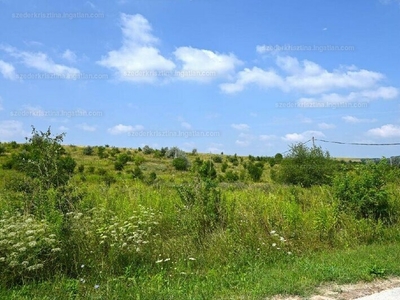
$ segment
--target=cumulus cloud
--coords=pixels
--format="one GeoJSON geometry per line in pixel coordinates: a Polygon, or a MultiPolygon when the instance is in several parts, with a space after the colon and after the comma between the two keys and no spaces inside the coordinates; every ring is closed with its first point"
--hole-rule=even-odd
{"type": "Polygon", "coordinates": [[[208,50],[189,47],[178,47],[174,53],[177,60],[182,62],[182,67],[177,73],[178,77],[183,80],[208,81],[215,78],[226,76],[234,72],[236,66],[242,64],[242,62],[236,58],[236,56],[232,54],[221,54],[208,50]]]}
{"type": "Polygon", "coordinates": [[[0,60],[0,72],[4,78],[8,79],[13,80],[17,79],[17,74],[15,73],[15,69],[13,65],[2,60],[0,60]]]}
{"type": "MultiPolygon", "coordinates": [[[[379,81],[385,78],[383,74],[363,69],[358,69],[353,66],[345,68],[343,67],[330,71],[325,69],[316,63],[308,60],[299,61],[298,59],[290,56],[277,56],[275,63],[279,71],[273,69],[265,70],[255,67],[251,69],[247,68],[237,73],[234,83],[225,83],[220,85],[221,90],[226,93],[236,93],[244,90],[247,85],[255,85],[265,89],[272,88],[276,88],[286,92],[292,91],[310,94],[316,94],[325,93],[337,89],[370,89],[375,87],[379,81]]],[[[370,98],[383,97],[392,97],[398,93],[394,88],[389,87],[377,90],[376,94],[373,93],[362,95],[370,98]]]]}
{"type": "Polygon", "coordinates": [[[282,139],[283,140],[287,142],[295,142],[293,143],[300,142],[304,142],[312,138],[313,137],[325,137],[325,136],[322,132],[318,131],[306,131],[302,133],[290,133],[285,135],[282,139]]]}
{"type": "Polygon", "coordinates": [[[148,20],[139,14],[133,15],[121,14],[121,28],[123,37],[121,49],[111,51],[97,63],[103,66],[115,70],[120,80],[139,82],[154,82],[160,72],[171,71],[176,68],[174,62],[166,58],[160,54],[160,50],[156,46],[159,41],[152,33],[152,28],[148,20]]]}
{"type": "Polygon", "coordinates": [[[62,54],[62,58],[63,58],[68,61],[72,63],[75,63],[77,59],[77,58],[76,54],[72,51],[68,49],[62,54]]]}
{"type": "Polygon", "coordinates": [[[124,134],[135,131],[142,130],[145,128],[141,125],[137,125],[133,126],[129,125],[118,124],[108,129],[108,132],[113,135],[124,134]]]}
{"type": "Polygon", "coordinates": [[[250,127],[249,125],[242,123],[240,124],[231,124],[231,127],[237,130],[244,131],[249,129],[250,127]]]}
{"type": "Polygon", "coordinates": [[[377,137],[384,138],[400,137],[400,126],[391,124],[387,124],[380,127],[368,130],[367,134],[373,136],[377,137]]]}
{"type": "Polygon", "coordinates": [[[236,76],[236,81],[233,83],[224,83],[220,85],[220,89],[224,92],[230,94],[239,92],[244,90],[246,86],[251,85],[255,85],[264,88],[276,88],[285,89],[284,80],[273,70],[264,70],[257,67],[253,67],[252,69],[246,68],[242,71],[238,72],[236,76]]]}
{"type": "Polygon", "coordinates": [[[75,79],[81,73],[78,69],[60,64],[55,63],[47,54],[40,52],[32,52],[20,51],[13,47],[2,47],[2,49],[14,57],[20,59],[22,63],[28,67],[47,73],[58,76],[64,79],[75,79]]]}

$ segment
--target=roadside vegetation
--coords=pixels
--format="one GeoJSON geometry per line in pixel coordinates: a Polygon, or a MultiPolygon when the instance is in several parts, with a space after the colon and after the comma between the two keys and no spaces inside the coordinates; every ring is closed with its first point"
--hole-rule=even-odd
{"type": "Polygon", "coordinates": [[[0,299],[7,299],[236,299],[262,299],[275,294],[309,295],[318,284],[331,281],[345,283],[400,274],[400,168],[389,164],[387,160],[355,162],[334,160],[324,149],[299,144],[291,145],[288,155],[277,154],[271,157],[201,154],[194,149],[189,154],[176,147],[156,149],[147,146],[135,149],[116,148],[108,145],[80,147],[63,145],[65,136],[52,134],[50,130],[43,132],[34,129],[25,144],[0,143],[0,299]]]}

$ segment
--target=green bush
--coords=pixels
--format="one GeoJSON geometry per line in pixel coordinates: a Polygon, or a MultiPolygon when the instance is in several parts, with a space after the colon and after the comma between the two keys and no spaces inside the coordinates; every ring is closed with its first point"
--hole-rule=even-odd
{"type": "Polygon", "coordinates": [[[350,213],[354,213],[359,218],[370,218],[376,220],[380,219],[385,221],[389,221],[390,217],[394,217],[390,215],[389,193],[386,184],[386,177],[388,173],[388,166],[386,160],[382,160],[377,164],[371,162],[364,165],[360,165],[353,171],[338,174],[334,180],[333,186],[335,196],[339,199],[342,209],[350,213]]]}
{"type": "Polygon", "coordinates": [[[172,163],[176,170],[184,171],[188,170],[190,163],[189,165],[189,160],[185,157],[178,157],[174,159],[172,163]]]}
{"type": "Polygon", "coordinates": [[[309,187],[313,185],[319,185],[331,183],[334,171],[333,162],[330,157],[329,152],[325,152],[319,147],[313,147],[309,148],[305,145],[300,143],[291,146],[289,153],[281,162],[278,168],[274,168],[271,174],[272,179],[281,183],[299,185],[305,187],[309,187]]]}
{"type": "Polygon", "coordinates": [[[256,162],[258,163],[249,163],[247,167],[247,170],[251,178],[254,182],[256,182],[260,181],[263,171],[263,164],[260,162],[256,162]]]}
{"type": "Polygon", "coordinates": [[[83,154],[89,156],[91,156],[94,152],[94,148],[90,146],[88,146],[83,149],[83,154]]]}

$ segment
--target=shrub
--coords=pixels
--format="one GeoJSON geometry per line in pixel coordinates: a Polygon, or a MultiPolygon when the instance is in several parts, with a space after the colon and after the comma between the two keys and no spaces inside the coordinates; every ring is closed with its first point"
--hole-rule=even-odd
{"type": "Polygon", "coordinates": [[[239,180],[239,175],[235,172],[231,171],[233,170],[228,170],[225,174],[225,180],[229,182],[235,182],[239,180]]]}
{"type": "Polygon", "coordinates": [[[88,146],[83,149],[83,154],[89,156],[91,156],[94,152],[94,148],[90,146],[88,146]]]}
{"type": "Polygon", "coordinates": [[[289,154],[282,160],[278,169],[273,169],[271,175],[274,180],[282,183],[298,185],[305,187],[309,187],[313,185],[329,184],[331,182],[333,174],[333,163],[328,152],[324,153],[320,147],[315,147],[309,148],[305,145],[300,143],[291,146],[289,154]]]}
{"type": "Polygon", "coordinates": [[[214,166],[213,162],[209,160],[205,161],[203,161],[201,166],[198,171],[199,175],[204,179],[208,179],[213,180],[217,177],[217,173],[214,166]]]}
{"type": "Polygon", "coordinates": [[[213,162],[218,163],[222,163],[223,160],[221,156],[217,155],[216,156],[212,156],[212,158],[213,162]]]}
{"type": "Polygon", "coordinates": [[[142,180],[143,178],[143,171],[139,168],[141,167],[137,166],[133,169],[132,174],[133,179],[137,179],[142,180]]]}
{"type": "Polygon", "coordinates": [[[61,143],[65,134],[61,134],[54,137],[51,136],[50,128],[45,132],[37,132],[33,126],[32,128],[32,137],[28,139],[28,143],[24,145],[24,149],[22,151],[12,158],[15,164],[17,169],[23,172],[30,177],[38,181],[41,187],[45,190],[67,184],[73,173],[76,163],[74,159],[70,155],[66,154],[65,150],[62,146],[61,143]]]}
{"type": "Polygon", "coordinates": [[[359,218],[371,218],[375,220],[381,219],[387,221],[389,220],[390,215],[389,192],[385,185],[388,166],[386,160],[382,160],[377,164],[371,162],[364,165],[361,165],[353,171],[346,172],[345,174],[340,173],[335,177],[333,186],[335,195],[339,200],[341,205],[341,209],[355,214],[359,218]]]}
{"type": "Polygon", "coordinates": [[[79,164],[78,171],[79,173],[83,173],[85,168],[85,167],[82,163],[80,166],[79,164]]]}
{"type": "Polygon", "coordinates": [[[189,168],[189,160],[185,157],[178,157],[174,159],[172,163],[176,170],[185,171],[189,168]]]}
{"type": "Polygon", "coordinates": [[[249,163],[247,167],[248,172],[251,178],[254,182],[256,182],[260,181],[263,171],[263,164],[260,162],[256,162],[258,163],[249,163]]]}

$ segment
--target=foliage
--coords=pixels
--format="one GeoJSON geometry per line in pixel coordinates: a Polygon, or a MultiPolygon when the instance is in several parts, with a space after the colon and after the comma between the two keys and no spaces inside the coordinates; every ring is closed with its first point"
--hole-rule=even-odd
{"type": "Polygon", "coordinates": [[[86,155],[90,156],[93,155],[94,151],[94,148],[90,146],[86,146],[83,150],[83,154],[86,155]]]}
{"type": "Polygon", "coordinates": [[[177,147],[172,147],[166,151],[165,156],[168,158],[173,158],[186,157],[186,153],[182,150],[177,147]]]}
{"type": "Polygon", "coordinates": [[[263,173],[263,164],[260,162],[256,162],[258,163],[249,163],[247,167],[247,170],[251,178],[254,182],[259,182],[263,173]]]}
{"type": "Polygon", "coordinates": [[[185,157],[178,157],[173,159],[172,163],[176,170],[184,171],[188,170],[188,169],[190,165],[189,160],[185,157]]]}
{"type": "Polygon", "coordinates": [[[45,190],[55,187],[65,185],[73,174],[76,163],[72,157],[66,153],[61,143],[65,134],[61,134],[54,137],[51,136],[50,128],[45,132],[39,132],[32,126],[32,134],[24,148],[21,152],[12,158],[15,162],[17,169],[23,172],[28,176],[38,181],[41,187],[45,190]]]}
{"type": "Polygon", "coordinates": [[[198,172],[201,178],[206,179],[212,180],[216,179],[217,175],[217,172],[212,161],[208,160],[204,161],[203,161],[199,169],[198,168],[198,172]]]}
{"type": "Polygon", "coordinates": [[[146,154],[152,154],[154,151],[154,149],[153,149],[147,145],[145,145],[142,150],[143,153],[146,154]]]}
{"type": "Polygon", "coordinates": [[[213,162],[218,163],[222,163],[223,161],[222,156],[216,155],[214,156],[212,156],[212,158],[213,162]]]}
{"type": "Polygon", "coordinates": [[[389,192],[386,186],[386,180],[388,172],[388,165],[386,160],[382,160],[377,164],[372,162],[359,166],[353,171],[338,174],[335,178],[334,183],[334,188],[335,196],[339,199],[342,209],[352,213],[355,213],[358,218],[371,218],[375,220],[380,220],[388,221],[390,216],[389,192]]]}
{"type": "Polygon", "coordinates": [[[5,145],[0,142],[0,155],[2,155],[6,152],[6,148],[5,145]]]}
{"type": "Polygon", "coordinates": [[[274,180],[281,183],[299,185],[305,187],[309,187],[315,185],[329,184],[331,182],[333,174],[333,163],[328,152],[324,152],[320,147],[314,147],[308,148],[305,144],[299,143],[298,144],[292,145],[288,155],[281,161],[279,169],[274,171],[271,175],[274,180]]]}

